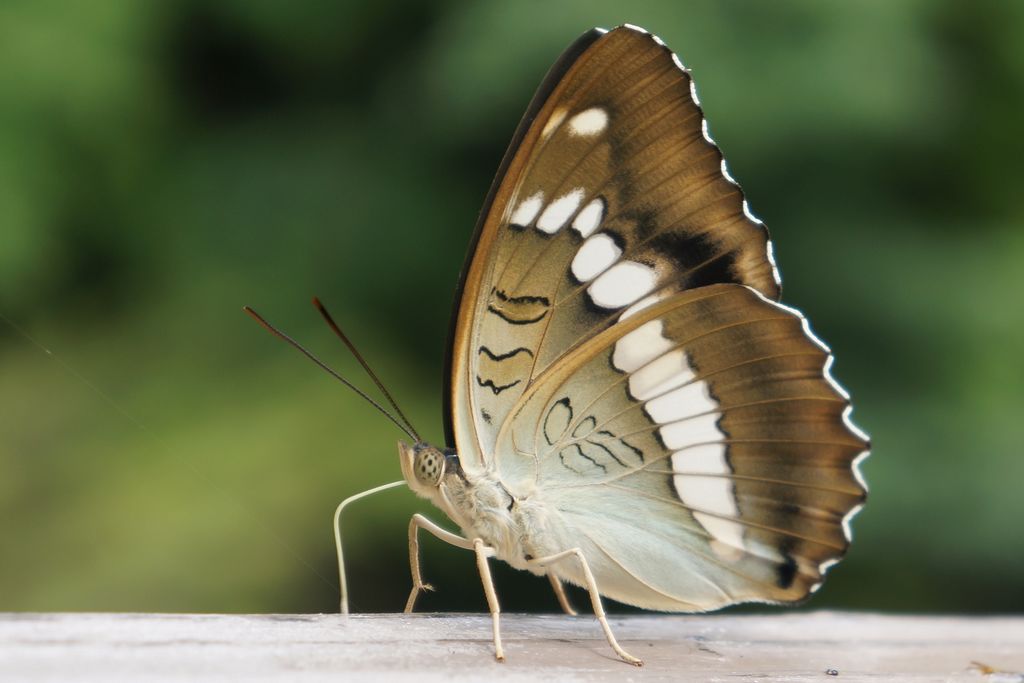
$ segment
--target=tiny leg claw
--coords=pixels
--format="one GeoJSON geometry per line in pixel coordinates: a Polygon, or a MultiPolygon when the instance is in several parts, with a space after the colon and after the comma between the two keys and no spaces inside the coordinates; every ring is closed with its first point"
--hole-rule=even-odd
{"type": "Polygon", "coordinates": [[[547,576],[555,594],[557,600],[564,613],[570,616],[578,616],[578,613],[569,601],[562,584],[561,580],[549,571],[547,576]]]}
{"type": "Polygon", "coordinates": [[[418,533],[419,529],[424,529],[441,540],[458,547],[473,549],[472,545],[468,540],[446,531],[421,515],[417,514],[411,518],[408,530],[409,553],[411,574],[413,586],[403,613],[412,613],[416,600],[421,592],[434,591],[434,587],[422,580],[419,557],[419,548],[418,533]]]}
{"type": "Polygon", "coordinates": [[[404,613],[412,613],[414,610],[415,604],[418,597],[421,592],[434,592],[435,588],[431,584],[425,583],[420,583],[418,584],[414,584],[404,609],[404,613]]]}
{"type": "MultiPolygon", "coordinates": [[[[596,581],[583,553],[579,548],[574,548],[547,557],[534,559],[531,563],[539,567],[549,569],[549,577],[553,575],[550,572],[550,566],[569,557],[573,557],[578,561],[583,573],[587,590],[590,596],[593,610],[603,631],[609,645],[620,659],[627,663],[638,667],[643,665],[643,661],[627,652],[620,646],[611,629],[605,613],[596,581]]],[[[553,580],[551,585],[555,585],[553,580]]]]}

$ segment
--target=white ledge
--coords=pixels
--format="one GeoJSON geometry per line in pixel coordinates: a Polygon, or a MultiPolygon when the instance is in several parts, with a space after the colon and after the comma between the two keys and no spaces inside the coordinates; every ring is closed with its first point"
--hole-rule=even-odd
{"type": "Polygon", "coordinates": [[[593,617],[502,615],[506,663],[494,661],[489,616],[449,614],[295,615],[78,614],[0,613],[0,681],[325,681],[376,680],[399,681],[468,681],[679,680],[844,681],[869,680],[1021,681],[1024,668],[1024,617],[927,617],[821,612],[754,616],[712,615],[689,616],[655,615],[612,617],[611,624],[624,648],[647,662],[640,670],[616,660],[593,617]],[[971,662],[980,662],[999,671],[987,675],[971,662]]]}

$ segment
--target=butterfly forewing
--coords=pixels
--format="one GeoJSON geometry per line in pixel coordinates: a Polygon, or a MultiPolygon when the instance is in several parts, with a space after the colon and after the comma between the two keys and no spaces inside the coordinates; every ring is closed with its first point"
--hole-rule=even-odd
{"type": "Polygon", "coordinates": [[[461,453],[486,459],[493,448],[498,428],[531,380],[582,340],[614,324],[620,317],[676,292],[708,284],[730,282],[748,285],[773,299],[779,290],[763,226],[747,213],[740,189],[725,174],[720,150],[707,137],[700,108],[693,97],[690,78],[672,53],[648,33],[625,26],[594,39],[557,80],[516,147],[485,214],[477,249],[471,261],[456,319],[450,392],[453,410],[453,436],[461,453]]]}

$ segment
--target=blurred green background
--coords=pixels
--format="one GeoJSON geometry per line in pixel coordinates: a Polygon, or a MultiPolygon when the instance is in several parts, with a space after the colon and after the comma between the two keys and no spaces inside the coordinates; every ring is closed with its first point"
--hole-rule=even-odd
{"type": "MultiPolygon", "coordinates": [[[[993,612],[1024,611],[1024,371],[1024,205],[1023,201],[1024,4],[1008,2],[647,2],[625,12],[619,2],[242,2],[85,2],[5,1],[0,14],[0,610],[333,611],[338,597],[330,522],[337,501],[364,488],[400,477],[392,425],[243,315],[248,303],[363,385],[358,369],[308,303],[319,294],[363,349],[426,437],[440,442],[441,370],[452,293],[476,215],[514,126],[549,65],[576,36],[593,25],[640,24],[661,36],[693,70],[712,130],[755,210],[771,228],[788,303],[804,310],[836,354],[835,375],[854,395],[856,421],[873,436],[874,453],[864,466],[872,496],[856,523],[853,550],[807,608],[993,612]]],[[[355,506],[346,526],[354,610],[399,610],[407,593],[406,522],[419,504],[402,488],[355,506]]],[[[439,587],[422,608],[482,610],[485,605],[471,555],[430,540],[424,543],[426,577],[439,587]]],[[[546,583],[501,566],[495,576],[507,611],[557,609],[546,583]]]]}

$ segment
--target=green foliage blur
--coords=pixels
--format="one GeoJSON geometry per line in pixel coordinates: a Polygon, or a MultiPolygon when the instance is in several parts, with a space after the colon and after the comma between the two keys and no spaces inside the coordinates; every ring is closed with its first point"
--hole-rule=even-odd
{"type": "MultiPolygon", "coordinates": [[[[296,612],[338,609],[330,515],[341,498],[400,476],[393,425],[241,313],[250,304],[359,384],[369,384],[308,303],[314,293],[327,303],[428,438],[441,442],[441,371],[451,298],[475,218],[512,131],[548,66],[575,37],[591,26],[637,23],[661,36],[693,70],[711,127],[751,205],[772,231],[787,303],[803,309],[836,354],[835,374],[853,395],[856,421],[873,436],[869,504],[855,522],[854,548],[807,608],[988,612],[1024,611],[1024,371],[1024,206],[1023,202],[1024,4],[986,0],[719,2],[516,2],[73,2],[11,0],[0,12],[0,610],[78,610],[296,612]]],[[[405,523],[422,505],[400,488],[354,506],[345,524],[354,610],[398,611],[409,587],[405,523]]],[[[425,575],[439,590],[422,601],[423,609],[484,610],[485,604],[470,554],[426,540],[425,575]]],[[[553,611],[557,607],[546,582],[501,566],[495,574],[506,611],[553,611]]]]}

